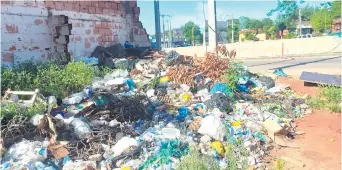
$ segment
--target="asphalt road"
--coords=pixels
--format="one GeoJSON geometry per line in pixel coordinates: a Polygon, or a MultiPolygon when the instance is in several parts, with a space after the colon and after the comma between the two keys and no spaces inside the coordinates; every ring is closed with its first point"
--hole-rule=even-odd
{"type": "Polygon", "coordinates": [[[244,60],[243,62],[248,68],[250,70],[254,72],[258,72],[268,70],[283,69],[285,73],[294,77],[297,78],[300,76],[302,71],[316,72],[320,73],[333,74],[341,74],[341,56],[324,56],[322,57],[313,57],[315,58],[308,57],[298,58],[300,57],[290,58],[268,59],[256,59],[244,60]]]}

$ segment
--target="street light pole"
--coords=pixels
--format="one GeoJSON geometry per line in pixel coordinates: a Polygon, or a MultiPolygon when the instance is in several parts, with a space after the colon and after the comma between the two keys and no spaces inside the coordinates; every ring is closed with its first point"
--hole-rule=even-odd
{"type": "Polygon", "coordinates": [[[154,4],[155,20],[155,29],[156,45],[156,49],[159,50],[161,49],[161,40],[160,25],[160,17],[159,4],[159,0],[154,0],[154,4]]]}
{"type": "Polygon", "coordinates": [[[233,19],[234,21],[233,14],[232,17],[232,43],[234,43],[234,24],[233,19]]]}

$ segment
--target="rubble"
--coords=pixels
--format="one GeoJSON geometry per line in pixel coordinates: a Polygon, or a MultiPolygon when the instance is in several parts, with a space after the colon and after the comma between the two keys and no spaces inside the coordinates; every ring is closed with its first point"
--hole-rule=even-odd
{"type": "MultiPolygon", "coordinates": [[[[1,169],[16,169],[20,168],[35,169],[150,169],[174,169],[182,163],[184,157],[189,153],[189,146],[199,149],[200,153],[214,159],[220,169],[228,168],[233,161],[229,154],[233,154],[237,160],[236,164],[239,169],[244,169],[243,161],[248,161],[247,165],[261,168],[264,164],[263,159],[274,145],[287,146],[295,146],[290,139],[304,133],[296,130],[295,119],[311,112],[310,108],[305,103],[305,99],[288,92],[289,86],[285,85],[276,85],[271,77],[257,75],[249,73],[246,67],[241,67],[236,73],[236,84],[230,87],[222,76],[235,67],[234,63],[228,57],[232,57],[236,54],[234,50],[228,53],[226,48],[221,47],[217,49],[225,58],[218,57],[213,53],[206,54],[206,58],[201,61],[194,57],[183,56],[175,52],[166,53],[156,52],[150,53],[151,57],[146,59],[134,59],[133,69],[117,69],[101,78],[97,78],[81,92],[73,94],[62,100],[62,104],[58,106],[55,98],[49,97],[49,105],[53,105],[45,115],[36,115],[31,118],[17,117],[1,122],[2,143],[1,154],[5,154],[2,160],[1,169]],[[243,154],[241,148],[247,149],[248,155],[243,154]],[[238,147],[229,149],[233,145],[238,147]]],[[[95,56],[99,56],[109,50],[98,48],[95,56]]],[[[99,63],[105,64],[105,58],[98,57],[99,63]]],[[[123,57],[123,52],[117,52],[119,56],[123,57]]]]}

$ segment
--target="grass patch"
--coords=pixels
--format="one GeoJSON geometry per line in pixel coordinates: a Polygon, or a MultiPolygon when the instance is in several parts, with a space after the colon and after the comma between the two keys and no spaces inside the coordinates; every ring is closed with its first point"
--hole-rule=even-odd
{"type": "Polygon", "coordinates": [[[278,170],[284,170],[285,168],[285,166],[286,162],[280,159],[277,159],[275,162],[275,168],[273,169],[278,170]]]}
{"type": "Polygon", "coordinates": [[[1,70],[1,89],[3,93],[8,87],[13,91],[32,91],[37,88],[38,88],[43,95],[48,96],[52,95],[63,98],[72,94],[80,91],[88,85],[90,85],[95,77],[103,77],[105,74],[113,72],[111,69],[94,66],[89,65],[83,62],[71,62],[66,65],[59,65],[55,63],[34,63],[23,63],[19,65],[14,68],[1,70]]]}
{"type": "Polygon", "coordinates": [[[207,169],[214,170],[219,170],[219,168],[214,158],[210,156],[201,154],[198,148],[192,147],[190,147],[189,153],[181,159],[181,162],[177,165],[176,170],[209,170],[207,169]]]}
{"type": "Polygon", "coordinates": [[[33,105],[26,107],[23,106],[19,104],[8,102],[10,103],[1,103],[0,118],[0,120],[6,119],[10,119],[16,116],[32,117],[33,116],[37,114],[44,114],[46,110],[47,105],[44,103],[36,103],[33,105]]]}
{"type": "Polygon", "coordinates": [[[329,111],[334,112],[341,112],[340,102],[341,103],[342,102],[341,95],[341,88],[333,86],[320,86],[319,88],[319,92],[318,96],[316,96],[309,98],[308,103],[308,105],[314,108],[318,109],[325,108],[329,109],[329,111]]]}
{"type": "Polygon", "coordinates": [[[228,160],[228,167],[224,170],[232,170],[241,169],[243,170],[248,169],[248,163],[247,159],[248,153],[246,149],[241,146],[231,143],[229,143],[225,148],[225,156],[228,160]]]}

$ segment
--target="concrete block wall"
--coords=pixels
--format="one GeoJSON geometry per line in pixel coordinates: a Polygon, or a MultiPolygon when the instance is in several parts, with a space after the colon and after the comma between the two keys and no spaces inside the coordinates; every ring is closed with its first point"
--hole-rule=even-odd
{"type": "Polygon", "coordinates": [[[86,56],[90,56],[96,46],[109,46],[118,43],[122,43],[129,41],[140,46],[151,46],[145,29],[141,27],[139,20],[140,10],[135,1],[29,1],[1,1],[1,58],[3,64],[8,64],[26,61],[27,60],[47,60],[55,48],[61,49],[63,47],[56,47],[53,43],[53,36],[56,31],[65,32],[65,28],[62,27],[57,30],[49,29],[49,22],[53,22],[48,16],[63,15],[68,17],[68,22],[72,27],[69,37],[69,42],[67,45],[68,51],[72,57],[86,56]]]}
{"type": "MultiPolygon", "coordinates": [[[[255,42],[251,41],[238,43],[228,44],[224,44],[228,50],[236,49],[236,59],[257,58],[271,57],[288,56],[313,55],[328,55],[332,53],[340,54],[342,49],[341,42],[341,38],[338,37],[328,36],[325,37],[317,37],[301,39],[293,39],[273,40],[259,41],[255,42]]],[[[193,46],[191,47],[169,48],[165,49],[165,51],[169,51],[174,50],[181,54],[186,55],[194,56],[203,57],[206,51],[206,47],[200,46],[193,46]]],[[[207,48],[208,53],[214,50],[207,48]]]]}

